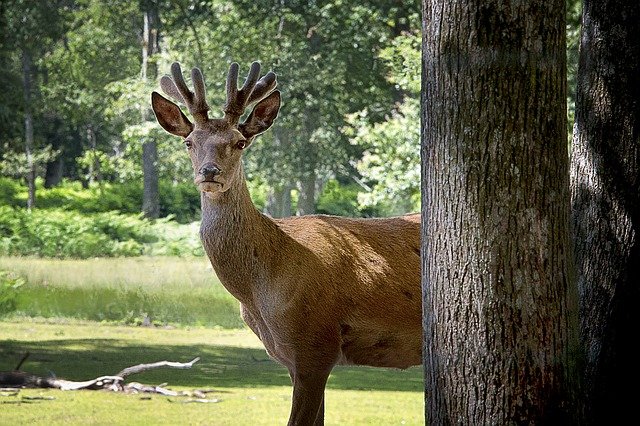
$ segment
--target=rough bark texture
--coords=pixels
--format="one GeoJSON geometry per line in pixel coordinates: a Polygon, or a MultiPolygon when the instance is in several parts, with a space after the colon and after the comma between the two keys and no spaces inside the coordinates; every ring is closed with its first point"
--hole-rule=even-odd
{"type": "Polygon", "coordinates": [[[426,415],[427,424],[558,424],[570,422],[573,373],[572,356],[577,344],[577,317],[569,233],[569,183],[566,114],[565,1],[530,2],[423,0],[423,38],[422,193],[424,348],[426,415]]]}
{"type": "Polygon", "coordinates": [[[581,342],[585,357],[583,383],[586,393],[584,408],[587,424],[622,424],[615,421],[636,417],[636,392],[630,390],[638,381],[637,355],[633,348],[638,336],[640,289],[638,282],[640,270],[640,38],[637,33],[640,20],[640,2],[624,0],[586,0],[584,3],[571,172],[573,219],[581,325],[581,342]]]}

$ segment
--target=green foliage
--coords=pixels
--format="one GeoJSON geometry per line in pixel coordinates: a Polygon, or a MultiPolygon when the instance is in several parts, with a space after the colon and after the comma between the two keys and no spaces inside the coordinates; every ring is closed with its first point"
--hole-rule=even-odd
{"type": "Polygon", "coordinates": [[[132,218],[114,213],[104,213],[88,216],[56,209],[30,211],[8,207],[0,207],[0,255],[28,255],[65,258],[83,258],[99,256],[122,256],[142,254],[143,248],[142,243],[154,238],[149,223],[139,218],[134,226],[132,218]]]}
{"type": "Polygon", "coordinates": [[[389,46],[382,49],[379,55],[385,62],[390,71],[388,75],[389,81],[395,84],[398,89],[416,95],[420,93],[421,81],[420,77],[421,61],[421,36],[419,32],[414,32],[399,36],[392,40],[389,46]]]}
{"type": "Polygon", "coordinates": [[[362,206],[376,208],[386,215],[399,214],[419,210],[420,202],[420,143],[419,126],[415,123],[419,122],[419,106],[416,100],[408,99],[393,112],[391,118],[384,122],[369,125],[361,114],[352,116],[352,125],[358,129],[352,140],[353,143],[364,148],[362,159],[357,163],[357,169],[371,187],[369,191],[360,194],[359,199],[362,206]]]}
{"type": "MultiPolygon", "coordinates": [[[[85,214],[115,211],[135,215],[140,212],[142,193],[142,181],[133,181],[122,183],[105,183],[92,185],[88,188],[83,188],[79,181],[66,181],[54,188],[44,188],[40,179],[37,183],[36,204],[39,209],[62,209],[85,214]]],[[[161,216],[172,218],[179,223],[189,223],[200,219],[200,197],[197,189],[192,182],[180,183],[161,180],[159,185],[160,195],[161,216]]],[[[0,205],[12,206],[16,207],[26,205],[27,188],[16,180],[0,177],[0,205]]]]}
{"type": "Polygon", "coordinates": [[[7,271],[0,270],[0,318],[16,310],[18,306],[18,297],[20,288],[24,285],[25,281],[20,277],[7,271]]]}
{"type": "Polygon", "coordinates": [[[420,33],[408,33],[395,39],[391,46],[385,49],[381,54],[390,66],[389,79],[405,92],[404,100],[393,109],[384,122],[372,123],[367,109],[349,116],[350,127],[344,129],[351,137],[351,142],[362,149],[362,156],[355,166],[371,189],[358,195],[361,208],[367,207],[375,209],[385,215],[399,214],[420,210],[420,140],[419,117],[420,107],[418,99],[420,83],[420,33]]]}
{"type": "Polygon", "coordinates": [[[115,212],[108,212],[93,214],[81,214],[77,212],[58,209],[36,210],[30,212],[24,209],[0,206],[0,255],[12,255],[66,258],[79,258],[125,256],[139,256],[143,254],[165,254],[187,256],[202,254],[200,244],[196,239],[198,234],[185,235],[184,231],[175,231],[180,226],[167,219],[152,223],[138,215],[126,215],[115,212]]]}
{"type": "Polygon", "coordinates": [[[25,152],[19,152],[11,151],[7,148],[4,156],[0,160],[0,173],[6,175],[19,177],[25,175],[30,169],[29,163],[41,166],[55,159],[60,154],[49,145],[47,145],[34,152],[29,159],[25,152]]]}
{"type": "Polygon", "coordinates": [[[568,112],[567,129],[570,141],[572,137],[573,125],[575,118],[575,101],[577,80],[578,62],[580,39],[580,23],[582,15],[582,1],[578,0],[566,0],[567,8],[567,108],[568,112]]]}
{"type": "Polygon", "coordinates": [[[20,193],[25,191],[25,189],[17,180],[5,177],[0,176],[0,206],[4,205],[13,206],[17,206],[21,201],[19,197],[20,193]]]}
{"type": "MultiPolygon", "coordinates": [[[[295,2],[255,0],[156,1],[160,19],[161,52],[150,57],[150,67],[165,75],[173,61],[181,62],[189,85],[189,68],[199,65],[207,79],[207,96],[213,117],[220,117],[225,95],[225,77],[230,61],[241,63],[241,79],[251,61],[259,60],[264,68],[276,71],[283,96],[282,110],[272,130],[263,135],[245,155],[245,166],[259,209],[273,188],[305,188],[298,183],[316,179],[318,208],[334,213],[354,211],[350,206],[319,200],[324,196],[323,183],[349,176],[357,178],[354,164],[371,191],[360,197],[358,211],[379,211],[385,214],[416,208],[414,185],[380,177],[385,166],[395,162],[388,156],[401,154],[400,163],[415,157],[412,150],[388,148],[384,144],[407,144],[420,124],[414,106],[397,105],[416,99],[420,84],[420,1],[372,1],[353,3],[337,0],[317,2],[295,2]],[[409,126],[409,135],[400,134],[401,126],[409,126]]],[[[24,162],[24,104],[21,54],[28,51],[34,62],[32,109],[34,116],[34,155],[39,162],[38,175],[54,170],[54,152],[66,179],[98,182],[101,189],[67,198],[67,205],[53,192],[37,198],[36,207],[58,207],[91,212],[117,211],[133,213],[141,210],[142,144],[152,140],[157,144],[162,215],[173,215],[180,223],[198,219],[198,193],[180,185],[191,182],[191,165],[178,140],[159,128],[149,108],[149,92],[160,89],[156,78],[144,82],[140,75],[142,11],[146,3],[123,0],[58,0],[44,1],[13,0],[0,8],[0,78],[5,83],[0,94],[0,161],[5,165],[0,173],[15,176],[24,162]]],[[[572,115],[579,33],[580,1],[567,0],[567,22],[570,123],[572,115]]],[[[10,206],[16,202],[0,181],[0,200],[10,206]]]]}
{"type": "Polygon", "coordinates": [[[320,213],[353,217],[360,217],[362,213],[359,208],[358,199],[358,193],[361,188],[356,184],[341,185],[337,180],[333,179],[328,181],[319,197],[317,205],[317,212],[320,213]]]}

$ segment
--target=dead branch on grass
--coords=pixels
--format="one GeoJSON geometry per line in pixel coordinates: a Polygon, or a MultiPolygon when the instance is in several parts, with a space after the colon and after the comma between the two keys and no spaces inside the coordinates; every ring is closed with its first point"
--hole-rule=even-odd
{"type": "MultiPolygon", "coordinates": [[[[157,386],[145,385],[136,382],[124,383],[125,377],[145,371],[166,367],[170,368],[183,369],[190,368],[201,359],[197,357],[191,361],[184,363],[169,361],[161,361],[149,364],[141,364],[125,368],[116,375],[110,376],[101,376],[91,380],[83,381],[73,381],[48,377],[42,377],[18,370],[30,354],[26,353],[18,364],[16,370],[0,372],[0,387],[5,391],[9,389],[36,388],[51,388],[63,390],[104,390],[134,394],[141,393],[152,393],[170,396],[194,396],[198,399],[203,399],[202,397],[206,392],[201,391],[185,392],[177,392],[166,388],[167,382],[157,386]]],[[[207,400],[207,402],[217,402],[217,400],[207,400]]]]}

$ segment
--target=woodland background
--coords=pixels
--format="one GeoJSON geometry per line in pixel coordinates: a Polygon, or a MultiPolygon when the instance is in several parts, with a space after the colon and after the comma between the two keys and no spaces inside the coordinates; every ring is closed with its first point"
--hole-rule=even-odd
{"type": "MultiPolygon", "coordinates": [[[[181,224],[199,219],[199,195],[193,186],[191,166],[178,140],[162,131],[149,109],[149,95],[172,61],[180,61],[186,69],[196,65],[204,71],[211,106],[222,106],[226,71],[231,61],[238,61],[245,70],[253,59],[277,73],[284,104],[276,125],[246,155],[246,168],[254,201],[259,208],[275,217],[316,212],[354,216],[383,216],[419,210],[419,169],[420,7],[418,1],[364,1],[354,5],[341,1],[308,2],[288,1],[137,1],[57,0],[42,2],[7,0],[0,7],[0,49],[2,90],[0,94],[0,205],[22,208],[28,206],[38,209],[62,208],[85,215],[110,211],[131,214],[142,212],[149,218],[170,217],[181,224]]],[[[577,58],[578,1],[569,6],[568,32],[570,64],[577,58]]],[[[575,67],[571,66],[569,79],[573,79],[575,67]]]]}
{"type": "MultiPolygon", "coordinates": [[[[5,0],[0,3],[0,213],[0,314],[6,326],[31,320],[69,318],[123,324],[202,326],[221,329],[242,328],[236,302],[223,290],[206,264],[197,236],[200,198],[193,184],[191,166],[181,143],[161,130],[149,108],[150,92],[158,89],[158,80],[177,59],[185,70],[197,65],[204,71],[210,105],[222,107],[226,72],[231,61],[240,63],[242,75],[254,59],[277,74],[284,102],[278,121],[244,156],[248,182],[256,207],[273,217],[318,213],[365,217],[394,215],[420,210],[420,1],[301,1],[143,0],[137,1],[57,0],[47,1],[5,0]]],[[[572,226],[578,230],[575,245],[579,268],[580,310],[593,305],[585,282],[616,296],[613,311],[603,291],[592,298],[615,314],[611,323],[592,314],[583,317],[614,334],[613,355],[635,332],[631,306],[637,298],[633,256],[637,256],[636,236],[606,218],[621,199],[637,217],[635,187],[624,180],[621,195],[610,190],[591,216],[587,203],[573,202],[572,226]],[[626,247],[620,234],[630,239],[631,267],[614,265],[606,255],[615,244],[626,247]],[[586,280],[589,271],[621,273],[623,286],[610,286],[599,275],[586,280]],[[613,233],[592,237],[598,226],[613,233]]],[[[589,60],[601,40],[611,43],[592,57],[609,59],[623,70],[620,58],[628,54],[629,68],[636,66],[633,42],[627,52],[615,49],[616,22],[623,28],[637,10],[616,0],[584,1],[586,22],[582,43],[582,101],[578,100],[578,129],[602,124],[589,114],[588,76],[600,72],[589,60]],[[602,27],[612,31],[595,37],[602,27]]],[[[572,144],[581,1],[567,0],[567,145],[572,144]]],[[[603,164],[630,164],[633,149],[614,153],[615,131],[617,114],[611,114],[601,138],[585,153],[602,155],[603,164]]],[[[617,364],[602,356],[606,380],[613,377],[613,385],[599,386],[603,418],[610,418],[609,402],[620,399],[622,377],[617,364]]],[[[623,167],[609,167],[606,172],[614,183],[623,167]]],[[[30,345],[24,343],[4,353],[14,357],[30,345]]],[[[605,77],[622,75],[604,61],[605,77]]],[[[627,87],[620,85],[615,93],[624,94],[627,87]]],[[[16,331],[2,338],[14,339],[16,331]]]]}

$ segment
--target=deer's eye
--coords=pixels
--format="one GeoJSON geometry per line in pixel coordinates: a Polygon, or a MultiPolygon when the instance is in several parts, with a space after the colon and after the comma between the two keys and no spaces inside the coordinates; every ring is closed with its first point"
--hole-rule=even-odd
{"type": "Polygon", "coordinates": [[[190,140],[185,140],[184,143],[186,147],[188,150],[192,148],[193,144],[194,143],[190,140]]]}
{"type": "Polygon", "coordinates": [[[236,147],[241,150],[245,148],[246,146],[247,141],[245,139],[241,139],[236,143],[236,147]]]}

